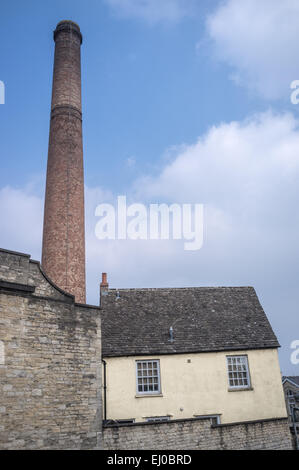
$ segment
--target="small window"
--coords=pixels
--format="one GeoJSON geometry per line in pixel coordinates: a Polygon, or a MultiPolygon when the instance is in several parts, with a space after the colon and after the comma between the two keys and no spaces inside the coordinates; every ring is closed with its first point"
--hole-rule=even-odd
{"type": "Polygon", "coordinates": [[[160,373],[159,360],[148,360],[144,361],[136,361],[137,373],[137,394],[157,394],[161,393],[160,378],[160,373]]]}
{"type": "Polygon", "coordinates": [[[220,417],[218,416],[213,416],[215,417],[211,417],[211,423],[212,425],[216,425],[220,424],[220,417]]]}
{"type": "Polygon", "coordinates": [[[212,425],[216,425],[220,424],[220,415],[193,415],[198,419],[205,419],[210,418],[211,423],[212,425]]]}
{"type": "Polygon", "coordinates": [[[250,381],[247,356],[227,356],[228,380],[229,384],[229,388],[234,389],[243,389],[250,388],[250,381]]]}
{"type": "Polygon", "coordinates": [[[295,404],[295,396],[293,390],[289,389],[288,388],[286,395],[287,395],[287,399],[290,411],[291,411],[291,406],[295,404]]]}
{"type": "Polygon", "coordinates": [[[163,422],[171,420],[169,416],[160,416],[158,417],[152,417],[146,418],[146,421],[149,422],[163,422]]]}
{"type": "Polygon", "coordinates": [[[116,423],[124,425],[129,424],[133,424],[135,421],[135,419],[120,419],[116,421],[118,422],[116,423]]]}

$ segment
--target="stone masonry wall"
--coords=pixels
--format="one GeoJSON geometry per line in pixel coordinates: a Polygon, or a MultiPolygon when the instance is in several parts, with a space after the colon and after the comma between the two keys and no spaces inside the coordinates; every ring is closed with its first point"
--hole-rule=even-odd
{"type": "Polygon", "coordinates": [[[58,288],[44,275],[38,263],[30,260],[29,256],[11,252],[0,250],[0,343],[3,354],[0,355],[0,449],[90,449],[101,448],[101,341],[100,316],[98,308],[74,303],[74,297],[58,288]]]}
{"type": "Polygon", "coordinates": [[[128,425],[103,427],[103,446],[105,450],[132,450],[136,449],[175,450],[263,450],[292,450],[292,443],[288,423],[286,418],[257,421],[243,423],[236,423],[212,426],[209,419],[200,420],[196,419],[182,420],[161,423],[139,423],[128,425]]]}

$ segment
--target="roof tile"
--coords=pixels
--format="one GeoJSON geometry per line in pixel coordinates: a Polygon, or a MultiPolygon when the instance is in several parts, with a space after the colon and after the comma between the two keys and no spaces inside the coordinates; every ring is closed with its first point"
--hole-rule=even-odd
{"type": "Polygon", "coordinates": [[[196,288],[122,289],[110,289],[107,295],[102,296],[102,323],[103,357],[139,355],[150,355],[183,353],[279,347],[279,343],[263,310],[254,289],[250,287],[200,287],[196,288]],[[171,343],[169,330],[172,325],[175,340],[171,343]]]}

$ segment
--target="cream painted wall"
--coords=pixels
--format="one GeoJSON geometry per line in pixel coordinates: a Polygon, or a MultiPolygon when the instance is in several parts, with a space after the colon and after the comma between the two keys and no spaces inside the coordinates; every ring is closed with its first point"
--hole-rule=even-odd
{"type": "Polygon", "coordinates": [[[110,358],[104,358],[107,364],[107,419],[127,419],[134,418],[138,421],[143,421],[147,417],[171,415],[171,419],[189,418],[195,415],[220,414],[222,423],[253,420],[287,416],[280,371],[277,350],[273,349],[259,350],[172,355],[110,358]],[[136,361],[142,359],[160,359],[160,364],[162,396],[148,396],[136,397],[136,361]],[[248,359],[252,390],[240,391],[228,391],[226,355],[236,355],[247,354],[248,359]]]}

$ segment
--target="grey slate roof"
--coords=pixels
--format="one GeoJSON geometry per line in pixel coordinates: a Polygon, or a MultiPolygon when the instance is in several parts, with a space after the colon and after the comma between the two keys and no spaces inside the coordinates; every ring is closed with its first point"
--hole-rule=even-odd
{"type": "Polygon", "coordinates": [[[285,380],[289,380],[299,387],[299,376],[284,376],[282,377],[283,381],[285,380]]]}
{"type": "Polygon", "coordinates": [[[102,345],[104,357],[202,352],[264,348],[278,348],[279,344],[276,337],[260,304],[254,289],[250,287],[201,287],[199,288],[134,289],[109,289],[108,294],[102,296],[101,304],[102,308],[102,345]],[[174,342],[170,341],[169,328],[173,326],[174,342]]]}

